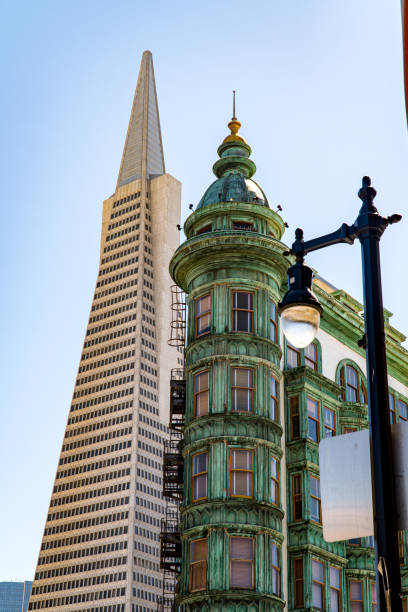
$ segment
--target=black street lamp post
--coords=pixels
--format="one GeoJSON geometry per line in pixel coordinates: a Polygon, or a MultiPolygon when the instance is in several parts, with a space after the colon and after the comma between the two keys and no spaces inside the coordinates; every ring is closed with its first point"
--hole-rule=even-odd
{"type": "Polygon", "coordinates": [[[322,308],[311,290],[312,270],[304,264],[304,256],[309,252],[339,243],[353,244],[356,238],[360,239],[362,254],[365,334],[358,344],[366,349],[369,426],[370,432],[376,566],[377,600],[381,611],[402,612],[400,568],[396,522],[396,509],[391,440],[391,428],[389,416],[387,372],[379,245],[380,239],[387,226],[401,220],[401,215],[395,214],[386,218],[379,214],[373,203],[376,194],[369,177],[364,177],[358,195],[363,203],[355,223],[350,226],[343,224],[336,232],[308,241],[303,241],[303,232],[299,227],[295,234],[296,239],[287,255],[291,254],[296,257],[296,263],[288,269],[289,289],[279,306],[283,330],[289,341],[296,346],[303,347],[310,343],[317,332],[322,308]]]}

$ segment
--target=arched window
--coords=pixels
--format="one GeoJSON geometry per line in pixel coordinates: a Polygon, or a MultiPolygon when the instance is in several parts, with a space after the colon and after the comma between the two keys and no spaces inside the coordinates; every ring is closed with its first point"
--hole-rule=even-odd
{"type": "Polygon", "coordinates": [[[313,342],[303,349],[298,349],[286,341],[285,343],[286,347],[286,368],[290,369],[302,366],[306,366],[315,371],[321,371],[321,349],[320,344],[316,339],[313,342]]]}
{"type": "Polygon", "coordinates": [[[358,367],[345,362],[340,369],[340,385],[343,387],[342,392],[342,397],[343,401],[367,404],[367,393],[364,379],[358,367]]]}

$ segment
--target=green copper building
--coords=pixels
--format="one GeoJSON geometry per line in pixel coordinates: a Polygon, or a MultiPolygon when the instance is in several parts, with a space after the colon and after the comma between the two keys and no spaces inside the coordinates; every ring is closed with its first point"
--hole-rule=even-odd
{"type": "MultiPolygon", "coordinates": [[[[368,427],[364,351],[356,344],[364,333],[363,308],[355,299],[316,276],[313,288],[325,311],[316,341],[303,350],[296,349],[283,340],[276,307],[286,290],[287,247],[281,240],[286,227],[279,213],[272,210],[261,187],[252,178],[257,168],[250,158],[251,148],[238,133],[240,125],[235,116],[229,124],[230,133],[218,148],[219,158],[213,167],[217,180],[210,185],[196,208],[183,225],[187,240],[177,249],[169,268],[175,283],[186,293],[188,310],[184,381],[172,381],[170,419],[184,430],[182,439],[165,458],[164,478],[182,497],[178,522],[162,529],[162,563],[173,556],[173,569],[178,575],[174,608],[184,612],[196,610],[238,611],[324,610],[354,612],[376,610],[373,538],[333,543],[323,540],[318,455],[319,439],[368,427]]],[[[390,313],[385,310],[391,413],[392,422],[408,418],[408,353],[400,344],[406,338],[389,324],[390,313]]],[[[400,533],[400,549],[405,607],[408,596],[408,534],[400,533]]]]}

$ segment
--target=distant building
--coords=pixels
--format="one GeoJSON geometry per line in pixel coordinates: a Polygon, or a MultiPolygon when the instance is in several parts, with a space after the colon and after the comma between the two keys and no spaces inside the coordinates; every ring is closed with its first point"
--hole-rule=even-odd
{"type": "Polygon", "coordinates": [[[32,585],[32,581],[16,582],[0,582],[0,612],[26,612],[27,610],[32,585]]]}
{"type": "Polygon", "coordinates": [[[30,610],[46,609],[63,612],[153,612],[162,589],[163,573],[160,568],[160,526],[165,510],[162,494],[162,451],[167,432],[170,370],[183,365],[183,352],[167,344],[170,327],[171,303],[169,261],[179,243],[181,183],[165,171],[152,56],[147,50],[143,55],[115,192],[103,202],[100,260],[100,266],[76,382],[39,555],[29,606],[30,610]]]}

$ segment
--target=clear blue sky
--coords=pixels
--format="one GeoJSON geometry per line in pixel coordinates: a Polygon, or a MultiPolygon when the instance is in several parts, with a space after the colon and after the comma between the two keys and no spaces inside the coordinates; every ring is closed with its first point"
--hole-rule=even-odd
{"type": "MultiPolygon", "coordinates": [[[[237,89],[237,112],[258,168],[256,177],[273,205],[280,203],[290,228],[284,238],[291,243],[296,226],[302,226],[308,239],[354,220],[360,204],[356,196],[362,176],[369,173],[378,192],[376,203],[383,214],[402,212],[404,222],[387,230],[382,241],[384,303],[394,314],[394,326],[408,333],[406,266],[408,141],[403,102],[400,0],[264,0],[226,2],[91,0],[29,1],[1,0],[0,51],[2,93],[0,97],[1,144],[3,297],[1,301],[2,343],[2,424],[0,436],[1,492],[0,518],[1,530],[0,580],[33,577],[97,272],[102,201],[114,191],[141,55],[146,48],[153,51],[167,171],[182,181],[184,217],[190,201],[196,204],[213,178],[211,168],[231,114],[231,90],[237,89]]],[[[362,299],[359,245],[335,247],[309,256],[309,263],[335,285],[362,299]]]]}

